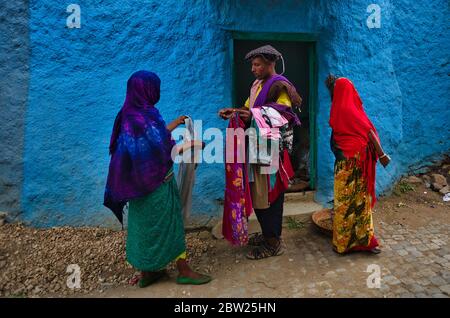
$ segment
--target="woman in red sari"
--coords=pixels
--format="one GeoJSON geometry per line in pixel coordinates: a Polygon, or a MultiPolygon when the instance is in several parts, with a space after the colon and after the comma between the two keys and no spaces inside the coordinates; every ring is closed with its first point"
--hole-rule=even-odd
{"type": "Polygon", "coordinates": [[[389,156],[385,154],[381,146],[377,131],[363,109],[362,102],[352,82],[346,78],[338,78],[329,74],[326,83],[332,98],[332,103],[329,123],[332,129],[331,147],[336,158],[334,170],[334,207],[333,230],[333,249],[339,253],[346,253],[356,251],[368,251],[374,253],[379,253],[378,242],[374,234],[372,214],[372,209],[376,201],[375,188],[375,166],[378,159],[385,168],[390,162],[389,156]]]}

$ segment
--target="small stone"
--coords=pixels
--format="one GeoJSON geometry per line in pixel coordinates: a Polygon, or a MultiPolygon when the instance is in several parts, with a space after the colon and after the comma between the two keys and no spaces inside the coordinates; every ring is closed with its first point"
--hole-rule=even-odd
{"type": "Polygon", "coordinates": [[[41,293],[42,290],[41,289],[39,286],[36,286],[32,292],[35,296],[36,295],[40,293],[41,293]]]}
{"type": "MultiPolygon", "coordinates": [[[[446,284],[446,281],[442,278],[439,276],[435,276],[430,278],[429,277],[430,282],[435,285],[443,287],[446,287],[444,286],[440,286],[446,284]]],[[[448,289],[449,288],[450,288],[450,285],[446,285],[448,289]]],[[[448,290],[450,295],[450,289],[449,290],[448,290]]]]}
{"type": "Polygon", "coordinates": [[[388,275],[384,277],[383,276],[382,281],[390,285],[397,285],[401,283],[400,280],[398,280],[395,276],[391,275],[388,275]]]}
{"type": "Polygon", "coordinates": [[[206,240],[207,239],[211,238],[211,234],[212,235],[209,231],[203,231],[198,233],[198,238],[206,240]]]}
{"type": "Polygon", "coordinates": [[[223,239],[224,237],[222,233],[222,222],[218,222],[213,228],[211,232],[214,238],[219,239],[223,239]]]}
{"type": "Polygon", "coordinates": [[[441,286],[439,287],[442,292],[447,295],[450,296],[450,284],[446,284],[448,285],[441,286]]]}
{"type": "Polygon", "coordinates": [[[436,182],[431,184],[433,190],[438,191],[439,191],[443,188],[445,187],[441,184],[436,182]]]}
{"type": "Polygon", "coordinates": [[[408,252],[406,250],[402,249],[400,250],[397,251],[397,252],[400,256],[404,256],[408,255],[408,252]]]}
{"type": "Polygon", "coordinates": [[[450,186],[448,185],[439,190],[439,192],[443,195],[444,195],[450,192],[450,186]]]}
{"type": "Polygon", "coordinates": [[[309,289],[306,291],[311,295],[317,295],[319,292],[317,289],[313,288],[309,289]]]}
{"type": "Polygon", "coordinates": [[[407,183],[414,184],[421,184],[422,182],[423,181],[419,178],[415,176],[410,176],[405,179],[405,180],[407,183]]]}
{"type": "Polygon", "coordinates": [[[424,291],[424,288],[421,286],[415,283],[415,284],[408,285],[408,287],[407,287],[410,292],[411,290],[411,292],[416,294],[424,291]]]}
{"type": "Polygon", "coordinates": [[[325,276],[325,277],[329,279],[336,278],[337,276],[337,275],[334,271],[330,271],[326,273],[325,276]]]}
{"type": "Polygon", "coordinates": [[[437,184],[440,188],[440,189],[446,186],[447,184],[447,182],[446,177],[440,174],[432,174],[431,177],[431,181],[432,185],[437,184]]]}
{"type": "Polygon", "coordinates": [[[431,183],[431,177],[427,175],[422,175],[421,177],[425,184],[426,183],[431,183]]]}

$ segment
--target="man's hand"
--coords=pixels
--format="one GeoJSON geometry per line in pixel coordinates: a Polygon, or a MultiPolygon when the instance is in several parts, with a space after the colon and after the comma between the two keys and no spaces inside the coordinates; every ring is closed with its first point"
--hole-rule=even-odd
{"type": "Polygon", "coordinates": [[[252,115],[251,111],[246,109],[239,109],[239,113],[240,117],[244,122],[248,122],[251,119],[252,115]]]}
{"type": "Polygon", "coordinates": [[[235,113],[239,113],[240,118],[245,122],[248,122],[252,116],[251,111],[245,108],[224,108],[219,111],[219,116],[224,119],[229,119],[235,113]]]}
{"type": "Polygon", "coordinates": [[[229,119],[235,111],[235,109],[233,108],[224,108],[219,111],[219,116],[223,119],[229,119]]]}

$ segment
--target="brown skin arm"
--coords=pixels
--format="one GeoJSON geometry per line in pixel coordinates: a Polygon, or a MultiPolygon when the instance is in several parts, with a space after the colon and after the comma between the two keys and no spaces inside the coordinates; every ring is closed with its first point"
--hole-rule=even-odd
{"type": "Polygon", "coordinates": [[[184,122],[187,117],[187,116],[183,116],[185,115],[179,117],[170,123],[168,124],[166,128],[171,132],[180,125],[183,124],[184,124],[184,122]]]}
{"type": "Polygon", "coordinates": [[[219,111],[219,116],[223,119],[229,119],[235,113],[239,113],[240,118],[245,122],[247,123],[250,120],[251,116],[251,112],[246,107],[242,107],[240,108],[224,108],[219,111]]]}
{"type": "Polygon", "coordinates": [[[379,158],[380,163],[385,167],[389,164],[391,160],[389,156],[385,155],[380,142],[373,130],[370,130],[368,136],[371,142],[374,146],[376,152],[379,158]]]}

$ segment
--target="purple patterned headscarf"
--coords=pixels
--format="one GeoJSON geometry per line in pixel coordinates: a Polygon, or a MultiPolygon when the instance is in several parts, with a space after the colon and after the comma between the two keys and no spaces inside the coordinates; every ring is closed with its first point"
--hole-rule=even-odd
{"type": "Polygon", "coordinates": [[[121,223],[123,222],[123,209],[127,201],[131,199],[141,197],[150,193],[162,184],[167,173],[172,166],[171,151],[175,143],[166,127],[166,125],[159,112],[154,106],[160,99],[160,79],[156,74],[146,71],[138,71],[128,79],[126,98],[123,106],[117,115],[115,120],[109,148],[111,157],[104,198],[104,205],[112,210],[121,223]]]}

